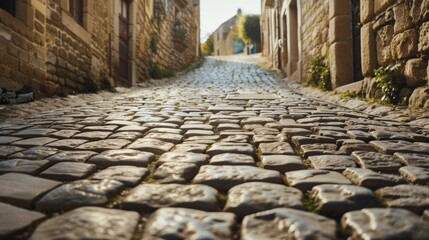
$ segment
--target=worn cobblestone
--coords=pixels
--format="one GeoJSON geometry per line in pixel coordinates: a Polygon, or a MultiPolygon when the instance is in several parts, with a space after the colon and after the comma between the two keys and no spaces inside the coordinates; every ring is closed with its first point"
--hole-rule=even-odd
{"type": "MultiPolygon", "coordinates": [[[[209,58],[201,67],[168,79],[152,80],[130,89],[118,88],[119,92],[82,95],[50,99],[0,108],[0,213],[17,214],[23,218],[13,218],[10,223],[0,226],[0,238],[22,238],[43,239],[56,238],[143,239],[276,239],[283,238],[306,239],[313,238],[336,239],[370,238],[395,239],[427,236],[428,223],[415,214],[428,218],[429,131],[423,117],[411,123],[395,121],[388,112],[366,107],[349,108],[342,102],[328,102],[316,91],[310,96],[297,92],[294,84],[283,80],[277,75],[256,65],[257,57],[232,56],[209,58]],[[377,234],[373,228],[382,227],[377,234]]],[[[0,223],[4,223],[6,218],[1,214],[0,223]]]]}

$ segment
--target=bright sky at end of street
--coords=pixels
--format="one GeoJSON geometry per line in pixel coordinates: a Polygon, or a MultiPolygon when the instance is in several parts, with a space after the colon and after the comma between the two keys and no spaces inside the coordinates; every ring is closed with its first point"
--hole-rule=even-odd
{"type": "Polygon", "coordinates": [[[243,14],[261,14],[261,0],[200,0],[201,22],[201,41],[204,42],[209,35],[213,32],[224,22],[236,14],[238,7],[242,9],[243,14]]]}

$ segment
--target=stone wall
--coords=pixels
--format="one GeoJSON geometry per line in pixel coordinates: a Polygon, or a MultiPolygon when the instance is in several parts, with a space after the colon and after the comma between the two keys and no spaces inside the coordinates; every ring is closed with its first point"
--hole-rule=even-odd
{"type": "Polygon", "coordinates": [[[302,44],[301,63],[303,67],[303,71],[302,80],[305,81],[306,77],[306,73],[308,68],[308,64],[313,58],[317,56],[321,57],[325,59],[328,57],[329,45],[328,41],[329,17],[329,6],[328,1],[307,1],[303,0],[305,1],[301,1],[301,38],[302,44]]]}
{"type": "Polygon", "coordinates": [[[11,90],[17,90],[24,85],[30,86],[36,92],[36,98],[80,92],[88,92],[96,90],[103,86],[120,84],[129,86],[150,78],[150,69],[155,65],[175,72],[183,69],[199,57],[199,0],[139,0],[129,1],[129,65],[128,69],[129,79],[122,79],[119,75],[119,11],[121,7],[120,0],[84,0],[83,15],[83,23],[78,23],[69,12],[69,0],[17,0],[16,13],[9,13],[0,8],[0,87],[5,87],[11,90]],[[156,6],[161,11],[155,11],[156,6]]]}
{"type": "Polygon", "coordinates": [[[242,14],[241,9],[238,9],[237,14],[226,21],[219,26],[213,33],[213,41],[215,55],[233,55],[235,50],[234,47],[234,39],[238,33],[238,26],[239,20],[242,14]]]}
{"type": "Polygon", "coordinates": [[[32,87],[35,91],[40,92],[47,88],[45,68],[45,60],[46,54],[44,50],[45,42],[44,31],[45,33],[45,18],[44,7],[45,1],[36,1],[38,5],[34,7],[22,1],[17,1],[17,6],[22,10],[14,17],[0,8],[0,79],[1,87],[6,87],[12,90],[18,90],[23,84],[32,87]]]}
{"type": "Polygon", "coordinates": [[[418,0],[366,0],[361,2],[362,42],[362,68],[365,79],[365,94],[372,97],[377,94],[375,89],[374,69],[381,67],[386,67],[392,64],[400,64],[399,73],[397,78],[402,78],[405,84],[401,90],[401,97],[410,97],[409,104],[414,106],[429,107],[428,71],[429,49],[429,2],[418,0]]]}
{"type": "Polygon", "coordinates": [[[44,92],[49,95],[58,94],[67,94],[79,92],[92,91],[96,89],[106,79],[108,71],[107,50],[109,26],[108,23],[108,8],[104,0],[96,0],[88,1],[87,10],[84,16],[84,22],[82,26],[70,17],[65,6],[54,0],[48,0],[47,10],[48,14],[47,23],[46,42],[47,62],[46,60],[47,74],[46,80],[49,87],[44,92]]]}
{"type": "Polygon", "coordinates": [[[271,66],[275,68],[279,66],[277,54],[279,53],[278,42],[278,37],[276,33],[277,26],[278,22],[277,22],[276,18],[278,18],[278,9],[280,5],[277,1],[268,1],[264,0],[263,3],[263,7],[262,12],[260,17],[261,25],[261,37],[262,55],[268,58],[271,66]]]}
{"type": "Polygon", "coordinates": [[[141,26],[137,33],[137,44],[138,48],[137,55],[137,71],[140,76],[138,81],[144,81],[144,79],[150,77],[149,72],[151,67],[158,66],[164,69],[176,72],[186,67],[198,58],[196,50],[198,44],[197,35],[199,31],[199,22],[194,20],[198,17],[199,7],[193,4],[193,0],[183,0],[179,1],[168,1],[168,6],[161,4],[157,7],[156,1],[149,7],[144,5],[144,1],[139,3],[138,8],[137,25],[141,26]]]}

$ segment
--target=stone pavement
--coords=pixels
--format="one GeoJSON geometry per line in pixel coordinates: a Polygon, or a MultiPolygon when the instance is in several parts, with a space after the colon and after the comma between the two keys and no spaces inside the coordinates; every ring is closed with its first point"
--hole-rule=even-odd
{"type": "Polygon", "coordinates": [[[0,124],[0,238],[7,239],[347,239],[429,239],[429,133],[427,129],[357,111],[290,91],[272,73],[258,67],[242,57],[208,58],[202,67],[172,79],[153,81],[125,93],[93,95],[86,95],[81,99],[45,100],[49,112],[30,109],[42,102],[19,106],[23,111],[4,109],[8,114],[0,124]]]}

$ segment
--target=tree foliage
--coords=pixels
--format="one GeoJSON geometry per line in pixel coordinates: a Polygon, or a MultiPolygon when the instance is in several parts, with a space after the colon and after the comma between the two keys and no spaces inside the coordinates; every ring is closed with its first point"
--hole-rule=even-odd
{"type": "Polygon", "coordinates": [[[214,54],[214,35],[213,32],[201,46],[202,50],[202,53],[207,56],[215,55],[214,54]]]}
{"type": "Polygon", "coordinates": [[[260,43],[260,30],[259,15],[241,15],[238,20],[237,25],[237,33],[235,37],[235,40],[241,40],[246,44],[253,42],[254,43],[260,43]]]}
{"type": "Polygon", "coordinates": [[[259,43],[260,43],[260,19],[259,15],[246,15],[244,25],[244,29],[245,35],[247,39],[250,39],[250,42],[259,43]]]}

